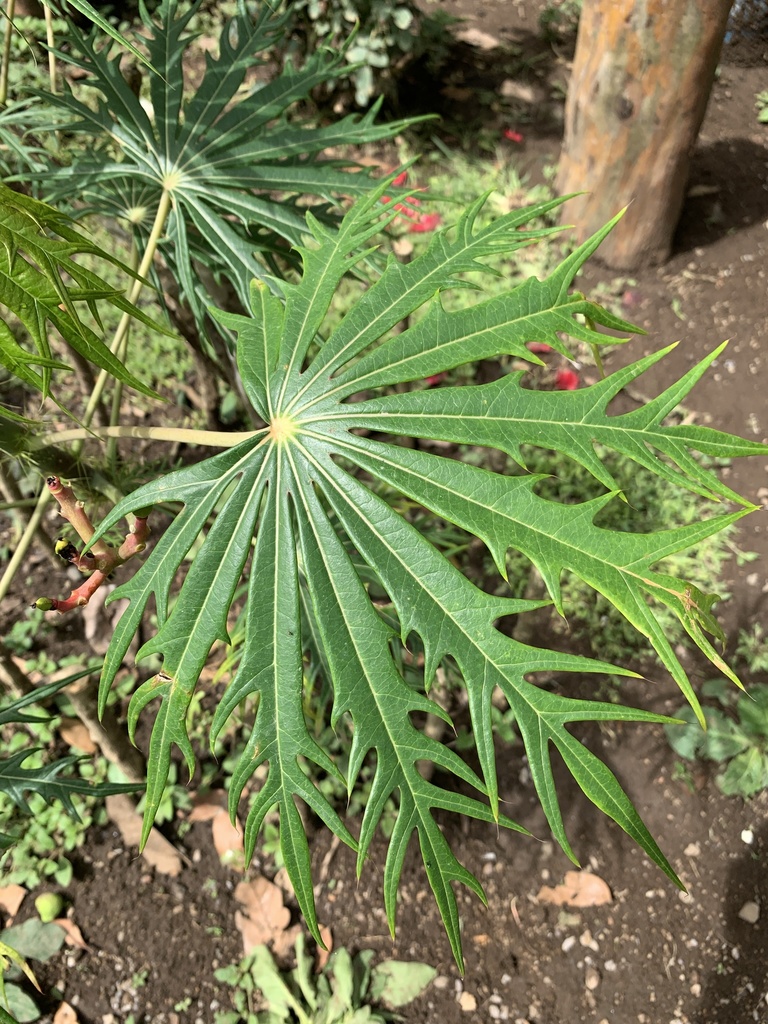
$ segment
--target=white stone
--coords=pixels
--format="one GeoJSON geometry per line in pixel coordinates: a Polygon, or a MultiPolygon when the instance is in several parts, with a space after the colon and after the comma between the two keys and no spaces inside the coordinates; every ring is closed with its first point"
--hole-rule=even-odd
{"type": "Polygon", "coordinates": [[[747,923],[754,924],[759,920],[760,914],[760,907],[758,903],[754,901],[746,901],[738,913],[739,918],[747,923]]]}
{"type": "Polygon", "coordinates": [[[458,39],[470,45],[475,46],[483,50],[491,50],[501,46],[501,40],[487,32],[471,27],[460,29],[456,34],[458,39]]]}

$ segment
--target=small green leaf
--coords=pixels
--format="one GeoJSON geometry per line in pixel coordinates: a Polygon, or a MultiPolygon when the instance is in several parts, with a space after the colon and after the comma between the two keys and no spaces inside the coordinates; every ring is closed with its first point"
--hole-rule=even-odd
{"type": "Polygon", "coordinates": [[[407,7],[395,8],[392,15],[395,25],[401,30],[407,30],[413,22],[413,13],[407,7]]]}
{"type": "Polygon", "coordinates": [[[31,918],[19,925],[15,925],[2,932],[2,941],[9,945],[25,958],[41,961],[47,961],[56,954],[64,942],[65,934],[62,928],[52,923],[45,923],[38,918],[31,918]]]}
{"type": "MultiPolygon", "coordinates": [[[[701,754],[701,748],[707,736],[691,706],[685,706],[677,711],[675,717],[687,724],[672,724],[665,726],[665,734],[670,745],[676,754],[688,760],[693,760],[701,754]]],[[[705,709],[705,717],[709,719],[710,711],[705,709]]]]}
{"type": "Polygon", "coordinates": [[[30,1024],[40,1019],[41,1013],[34,1001],[26,992],[14,983],[8,983],[5,987],[5,993],[9,1015],[4,1010],[0,1010],[4,1016],[0,1016],[0,1024],[5,1024],[5,1020],[11,1024],[30,1024]]]}
{"type": "Polygon", "coordinates": [[[382,963],[373,968],[371,981],[370,996],[373,1001],[382,1002],[389,1007],[398,1008],[406,1005],[422,995],[437,974],[436,969],[424,963],[389,960],[382,963]]]}
{"type": "Polygon", "coordinates": [[[722,792],[726,795],[739,795],[746,799],[754,795],[765,788],[768,783],[768,756],[754,746],[732,758],[723,774],[717,776],[717,783],[722,792]]]}
{"type": "Polygon", "coordinates": [[[42,922],[47,923],[53,922],[60,915],[65,903],[61,895],[57,893],[48,892],[40,895],[35,899],[35,907],[42,922]]]}
{"type": "Polygon", "coordinates": [[[703,737],[700,751],[703,756],[715,761],[721,761],[726,760],[745,750],[750,744],[750,738],[740,726],[731,719],[716,711],[710,711],[707,716],[707,730],[703,737]]]}
{"type": "Polygon", "coordinates": [[[757,684],[750,687],[747,693],[739,699],[737,706],[737,712],[743,728],[753,733],[756,738],[768,738],[768,687],[764,684],[757,684]]]}

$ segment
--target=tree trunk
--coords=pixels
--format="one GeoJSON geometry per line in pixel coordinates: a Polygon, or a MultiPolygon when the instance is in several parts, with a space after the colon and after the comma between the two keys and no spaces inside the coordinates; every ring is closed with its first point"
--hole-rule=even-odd
{"type": "Polygon", "coordinates": [[[666,260],[684,199],[691,154],[702,123],[733,0],[584,0],[566,109],[564,142],[557,185],[561,194],[587,190],[588,194],[571,200],[563,209],[563,220],[576,225],[579,242],[587,238],[625,206],[631,204],[621,222],[601,246],[599,257],[612,267],[629,269],[666,260]]]}

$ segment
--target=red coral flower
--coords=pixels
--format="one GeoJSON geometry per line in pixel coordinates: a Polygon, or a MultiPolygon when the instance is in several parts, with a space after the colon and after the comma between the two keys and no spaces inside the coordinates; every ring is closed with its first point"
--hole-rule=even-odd
{"type": "Polygon", "coordinates": [[[574,370],[566,368],[562,368],[556,371],[555,384],[556,388],[562,390],[574,390],[578,388],[580,383],[579,375],[574,370]]]}
{"type": "Polygon", "coordinates": [[[403,171],[393,179],[392,184],[395,187],[401,187],[406,183],[407,179],[407,171],[403,171]]]}
{"type": "Polygon", "coordinates": [[[504,130],[503,135],[507,140],[520,144],[524,141],[524,136],[519,132],[513,129],[508,128],[504,130]]]}
{"type": "Polygon", "coordinates": [[[552,348],[549,344],[538,342],[530,342],[526,344],[529,351],[535,354],[545,354],[551,352],[552,348]]]}
{"type": "Polygon", "coordinates": [[[430,232],[436,229],[441,223],[441,217],[439,213],[421,213],[416,216],[408,228],[408,233],[421,233],[430,232]]]}
{"type": "Polygon", "coordinates": [[[441,372],[436,374],[429,376],[423,380],[425,384],[430,387],[435,385],[441,382],[446,376],[445,372],[441,372]]]}

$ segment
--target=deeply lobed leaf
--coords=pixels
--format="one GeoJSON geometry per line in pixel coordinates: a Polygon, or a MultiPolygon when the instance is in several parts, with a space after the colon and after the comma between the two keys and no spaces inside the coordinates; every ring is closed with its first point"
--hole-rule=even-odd
{"type": "Polygon", "coordinates": [[[145,249],[153,216],[164,192],[172,195],[173,205],[159,249],[200,325],[213,301],[209,287],[202,287],[195,265],[200,262],[234,289],[243,308],[248,308],[250,283],[254,278],[272,283],[270,274],[284,269],[292,246],[301,246],[306,230],[305,212],[297,200],[312,197],[317,217],[333,224],[337,219],[328,205],[339,195],[363,195],[371,186],[371,169],[324,155],[331,146],[369,143],[392,137],[420,118],[377,125],[378,103],[363,115],[350,115],[332,126],[301,125],[287,114],[317,86],[348,71],[343,51],[319,50],[299,70],[287,65],[273,81],[255,81],[248,77],[281,39],[287,15],[268,3],[257,4],[255,14],[240,0],[234,17],[222,26],[217,53],[205,53],[205,74],[192,90],[184,75],[188,48],[195,39],[188,26],[202,4],[199,0],[181,13],[176,0],[163,0],[153,12],[140,6],[152,106],[144,107],[134,86],[121,73],[121,53],[73,25],[69,37],[72,47],[56,56],[88,73],[85,81],[99,93],[95,109],[67,89],[61,96],[46,95],[46,101],[71,119],[65,128],[95,136],[98,144],[68,167],[50,169],[40,176],[56,198],[87,199],[89,209],[125,218],[136,235],[140,252],[145,249]]]}
{"type": "Polygon", "coordinates": [[[484,540],[503,576],[508,548],[523,552],[541,573],[557,608],[561,572],[569,569],[607,597],[651,642],[697,713],[698,700],[654,611],[659,602],[672,609],[705,654],[727,672],[705,632],[719,632],[711,610],[715,598],[653,568],[667,554],[689,547],[748,512],[750,507],[693,458],[692,450],[716,456],[765,453],[765,447],[701,427],[664,425],[664,419],[712,361],[707,358],[647,406],[630,414],[608,415],[611,398],[666,354],[650,356],[577,393],[526,392],[517,373],[491,384],[372,396],[372,391],[454,367],[470,359],[527,354],[526,343],[543,339],[564,352],[563,333],[594,343],[606,341],[590,324],[632,329],[586,299],[568,292],[574,276],[605,232],[586,242],[544,281],[531,279],[503,296],[451,314],[442,307],[440,291],[463,284],[465,273],[483,271],[483,257],[518,250],[550,229],[520,230],[559,201],[511,213],[480,229],[476,224],[481,201],[468,210],[453,234],[437,234],[423,255],[404,266],[392,261],[327,338],[322,330],[335,290],[389,212],[380,205],[387,181],[349,209],[337,232],[309,216],[310,239],[301,250],[305,276],[285,290],[285,306],[261,284],[250,292],[250,317],[216,314],[238,334],[238,364],[246,393],[267,426],[228,452],[148,484],[119,504],[100,527],[97,537],[126,514],[160,501],[182,503],[182,510],[134,578],[113,594],[130,600],[104,665],[102,702],[150,597],[155,596],[159,631],[140,653],[162,655],[163,671],[136,691],[130,710],[131,725],[148,702],[160,699],[150,746],[147,830],[164,785],[174,743],[192,758],[183,722],[201,669],[213,643],[227,640],[227,615],[242,571],[249,572],[244,648],[238,669],[215,714],[214,738],[243,703],[256,702],[253,733],[232,778],[231,815],[260,765],[268,766],[246,822],[248,854],[268,810],[279,808],[284,859],[309,925],[317,936],[307,845],[296,804],[298,796],[357,853],[360,871],[385,805],[395,795],[400,809],[385,859],[384,896],[390,927],[395,928],[396,894],[407,848],[414,833],[457,960],[461,963],[460,923],[453,884],[459,880],[482,897],[480,885],[453,853],[435,815],[446,810],[521,829],[500,814],[491,718],[492,695],[500,690],[514,713],[537,791],[554,836],[571,858],[549,757],[554,745],[586,796],[621,826],[674,881],[675,874],[610,769],[569,730],[577,722],[614,720],[659,723],[669,719],[639,709],[566,697],[537,685],[537,673],[594,672],[631,675],[620,668],[519,643],[497,628],[499,620],[542,605],[490,595],[474,585],[378,493],[377,480],[484,540]],[[613,478],[599,456],[604,447],[623,453],[675,485],[741,504],[742,508],[686,527],[644,536],[595,527],[595,514],[617,496],[613,478]],[[395,443],[404,434],[496,448],[519,460],[522,443],[554,448],[581,462],[608,490],[601,498],[567,507],[536,495],[534,476],[509,476],[395,443]],[[353,731],[347,785],[351,792],[366,761],[375,766],[357,842],[311,780],[306,766],[339,772],[306,727],[301,697],[307,655],[332,689],[331,725],[348,718],[353,731]],[[415,716],[448,714],[427,694],[437,667],[447,659],[458,668],[466,688],[479,765],[477,774],[448,745],[423,735],[415,716]],[[170,612],[167,598],[174,574],[214,511],[214,517],[170,612]],[[424,687],[414,690],[400,671],[413,635],[423,647],[424,687]],[[387,593],[396,614],[402,649],[394,657],[392,627],[367,591],[371,578],[387,593]],[[427,303],[430,310],[421,322],[395,333],[406,317],[427,303]],[[427,780],[418,765],[426,759],[443,773],[427,780]]]}
{"type": "Polygon", "coordinates": [[[51,324],[57,329],[68,346],[88,361],[108,371],[113,377],[148,395],[156,394],[129,372],[79,313],[84,303],[92,311],[97,300],[105,301],[124,313],[161,332],[165,330],[98,275],[79,264],[73,257],[79,254],[91,254],[118,267],[135,278],[135,273],[76,229],[70,219],[48,205],[0,184],[0,301],[24,326],[35,348],[35,353],[28,352],[18,341],[5,321],[0,320],[0,363],[26,384],[46,397],[50,392],[52,370],[69,368],[53,356],[48,335],[51,324]]]}

